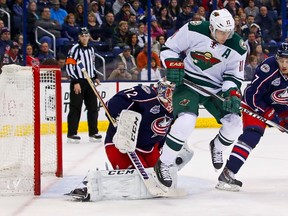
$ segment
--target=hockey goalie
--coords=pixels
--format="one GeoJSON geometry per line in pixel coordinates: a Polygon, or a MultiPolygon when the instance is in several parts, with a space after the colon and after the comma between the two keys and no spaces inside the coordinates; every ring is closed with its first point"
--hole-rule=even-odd
{"type": "MultiPolygon", "coordinates": [[[[143,178],[137,169],[135,169],[135,164],[128,154],[134,151],[145,169],[142,171],[147,173],[147,177],[156,180],[155,174],[153,168],[158,160],[163,143],[173,121],[173,114],[172,97],[175,85],[165,79],[161,79],[155,85],[151,86],[142,85],[120,91],[105,104],[110,112],[105,115],[109,115],[116,120],[117,125],[110,121],[105,139],[105,150],[109,161],[114,170],[97,171],[89,171],[87,176],[86,187],[82,188],[77,188],[69,193],[76,199],[87,201],[95,201],[105,199],[139,199],[155,197],[155,194],[151,194],[143,178]]],[[[193,156],[193,152],[186,144],[180,152],[174,164],[169,169],[175,175],[172,175],[174,184],[173,187],[176,188],[177,181],[177,171],[181,169],[193,156]]],[[[165,194],[169,197],[169,192],[165,194]]]]}

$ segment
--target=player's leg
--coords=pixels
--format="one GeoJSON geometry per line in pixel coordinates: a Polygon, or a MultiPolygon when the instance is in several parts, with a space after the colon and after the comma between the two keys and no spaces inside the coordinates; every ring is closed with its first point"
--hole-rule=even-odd
{"type": "Polygon", "coordinates": [[[174,110],[173,112],[176,119],[170,130],[169,134],[167,135],[165,143],[160,158],[154,168],[155,171],[160,182],[167,187],[171,187],[172,183],[172,179],[169,170],[170,166],[174,163],[180,150],[181,150],[187,139],[194,129],[196,121],[198,114],[199,104],[198,106],[199,97],[198,93],[197,93],[184,85],[180,85],[182,86],[177,87],[173,95],[173,106],[174,110]]]}
{"type": "Polygon", "coordinates": [[[234,175],[237,174],[240,169],[247,159],[251,152],[256,146],[259,142],[264,133],[266,125],[265,123],[243,112],[243,133],[239,137],[237,142],[234,146],[232,150],[226,165],[222,172],[218,178],[219,182],[216,186],[218,189],[234,191],[239,191],[240,187],[242,186],[242,182],[235,179],[234,175]]]}
{"type": "Polygon", "coordinates": [[[223,165],[223,161],[222,152],[229,146],[234,143],[234,142],[241,133],[242,131],[242,122],[241,118],[238,114],[228,113],[222,110],[222,105],[220,101],[212,98],[208,100],[203,104],[207,110],[209,112],[214,116],[218,123],[222,124],[222,125],[218,133],[214,139],[210,142],[210,148],[212,163],[214,167],[216,170],[220,169],[223,165]]]}
{"type": "Polygon", "coordinates": [[[83,95],[81,94],[75,94],[74,89],[74,84],[71,83],[70,86],[70,95],[69,112],[67,118],[68,131],[67,136],[67,142],[74,143],[78,143],[80,142],[80,138],[81,137],[77,136],[77,132],[81,115],[83,100],[83,95]]]}
{"type": "Polygon", "coordinates": [[[89,141],[92,142],[96,142],[101,141],[102,136],[99,134],[98,133],[98,126],[97,128],[98,122],[98,111],[97,98],[95,94],[92,89],[88,83],[89,82],[85,82],[84,103],[87,109],[87,118],[89,134],[89,141]]]}
{"type": "Polygon", "coordinates": [[[128,155],[126,154],[121,153],[115,146],[112,142],[111,145],[107,145],[106,143],[105,149],[107,157],[113,168],[114,169],[127,169],[132,168],[134,167],[128,155]]]}

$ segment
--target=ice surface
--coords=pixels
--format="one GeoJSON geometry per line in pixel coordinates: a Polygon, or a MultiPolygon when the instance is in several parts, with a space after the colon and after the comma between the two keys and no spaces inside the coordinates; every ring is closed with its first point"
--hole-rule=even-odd
{"type": "MultiPolygon", "coordinates": [[[[89,143],[87,134],[81,134],[83,142],[79,144],[67,144],[64,136],[64,177],[59,179],[48,177],[43,178],[42,185],[42,193],[41,197],[28,196],[0,197],[1,208],[0,215],[5,216],[11,215],[28,216],[36,215],[47,216],[87,216],[91,215],[104,216],[116,216],[120,215],[127,216],[177,216],[223,216],[288,216],[288,135],[275,129],[269,128],[257,147],[253,150],[248,159],[236,177],[244,183],[240,192],[232,192],[220,191],[214,188],[220,171],[215,173],[210,157],[209,148],[209,142],[217,133],[218,129],[196,129],[190,138],[188,144],[194,151],[194,158],[180,171],[178,183],[179,187],[184,188],[188,191],[188,196],[180,198],[161,198],[145,200],[108,200],[96,202],[76,202],[63,195],[78,186],[86,174],[88,170],[97,168],[104,169],[107,160],[102,143],[89,143]]],[[[229,149],[223,157],[228,157],[229,149]]]]}

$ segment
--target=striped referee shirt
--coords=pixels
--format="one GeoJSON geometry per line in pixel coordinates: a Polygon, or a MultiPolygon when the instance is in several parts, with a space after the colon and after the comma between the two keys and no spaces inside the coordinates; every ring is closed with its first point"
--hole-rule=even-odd
{"type": "Polygon", "coordinates": [[[93,47],[89,46],[85,47],[80,44],[82,43],[77,43],[69,50],[68,55],[66,61],[66,71],[71,78],[73,83],[78,83],[78,79],[85,79],[85,77],[81,70],[77,64],[78,61],[81,60],[83,65],[88,73],[90,78],[95,79],[97,78],[97,74],[95,66],[95,51],[93,47]]]}

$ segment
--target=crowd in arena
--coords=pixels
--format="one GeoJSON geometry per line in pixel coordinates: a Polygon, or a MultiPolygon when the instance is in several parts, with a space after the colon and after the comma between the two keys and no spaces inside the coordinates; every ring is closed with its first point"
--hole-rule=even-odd
{"type": "MultiPolygon", "coordinates": [[[[159,57],[160,50],[167,38],[189,21],[209,21],[209,16],[213,9],[213,0],[152,0],[150,15],[151,25],[151,75],[148,76],[147,64],[148,60],[147,54],[148,46],[147,22],[148,18],[147,0],[88,0],[88,23],[87,27],[90,32],[90,43],[99,55],[104,57],[106,64],[106,76],[101,79],[115,80],[157,80],[165,75],[165,70],[162,66],[159,57]]],[[[63,79],[68,79],[65,69],[65,61],[68,51],[78,40],[79,31],[84,24],[84,0],[30,0],[27,6],[27,28],[26,65],[43,64],[57,64],[61,67],[63,74],[63,79]],[[53,41],[51,37],[51,33],[56,37],[56,50],[53,50],[53,41]],[[40,30],[35,28],[41,26],[40,30]],[[37,33],[35,39],[35,29],[37,33]]],[[[245,80],[251,80],[258,64],[269,56],[274,55],[282,38],[282,22],[287,22],[287,17],[281,17],[281,0],[218,0],[217,9],[225,8],[231,13],[235,21],[235,30],[243,39],[248,48],[248,53],[245,68],[245,80]]],[[[23,48],[23,0],[0,0],[0,49],[1,65],[10,64],[24,65],[23,48]]],[[[98,64],[99,69],[102,64],[98,64]]]]}

